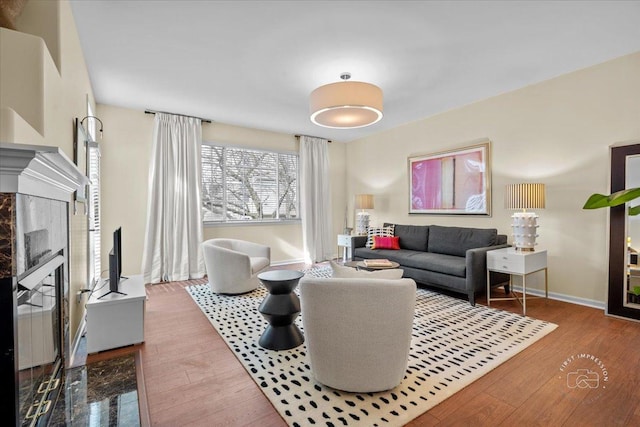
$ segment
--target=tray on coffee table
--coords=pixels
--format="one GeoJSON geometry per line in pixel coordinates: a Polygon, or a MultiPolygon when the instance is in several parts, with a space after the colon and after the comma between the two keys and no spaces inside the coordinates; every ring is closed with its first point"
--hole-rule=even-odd
{"type": "Polygon", "coordinates": [[[349,267],[359,269],[372,271],[370,270],[377,270],[390,269],[399,268],[399,263],[391,261],[389,266],[367,266],[364,261],[350,261],[343,264],[349,267]]]}

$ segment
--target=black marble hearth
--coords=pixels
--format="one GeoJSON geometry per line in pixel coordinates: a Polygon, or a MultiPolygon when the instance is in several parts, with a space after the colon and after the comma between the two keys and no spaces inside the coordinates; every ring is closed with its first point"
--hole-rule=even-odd
{"type": "Polygon", "coordinates": [[[139,426],[140,422],[137,387],[135,355],[129,354],[112,359],[96,362],[83,366],[67,369],[64,389],[62,390],[56,406],[50,420],[50,426],[139,426]]]}

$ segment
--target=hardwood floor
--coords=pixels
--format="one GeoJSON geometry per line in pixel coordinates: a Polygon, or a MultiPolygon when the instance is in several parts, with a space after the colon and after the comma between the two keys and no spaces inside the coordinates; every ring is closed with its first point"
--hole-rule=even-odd
{"type": "MultiPolygon", "coordinates": [[[[435,425],[500,425],[583,426],[640,425],[640,323],[607,317],[599,310],[552,300],[527,300],[529,316],[559,324],[556,330],[407,425],[412,426],[435,425]],[[591,363],[606,388],[590,389],[568,388],[566,373],[585,364],[586,359],[579,359],[582,353],[600,358],[602,369],[591,363]],[[564,361],[570,360],[564,372],[560,370],[564,361]]],[[[151,423],[158,426],[286,426],[284,422],[184,289],[187,281],[147,286],[149,297],[145,321],[145,343],[135,347],[141,351],[151,423]]],[[[520,313],[520,306],[514,300],[492,303],[494,307],[520,313]]],[[[485,298],[478,298],[478,304],[485,304],[485,298]]],[[[281,268],[304,268],[299,265],[281,268]]]]}

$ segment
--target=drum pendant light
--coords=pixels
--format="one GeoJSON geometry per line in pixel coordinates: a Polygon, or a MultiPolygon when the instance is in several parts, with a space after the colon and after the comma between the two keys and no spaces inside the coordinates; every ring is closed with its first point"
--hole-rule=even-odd
{"type": "Polygon", "coordinates": [[[381,120],[383,116],[383,94],[381,89],[373,84],[362,82],[348,81],[351,77],[350,73],[344,73],[339,77],[344,81],[330,84],[319,87],[310,94],[310,118],[313,123],[320,126],[339,129],[350,129],[363,127],[371,125],[381,120]]]}

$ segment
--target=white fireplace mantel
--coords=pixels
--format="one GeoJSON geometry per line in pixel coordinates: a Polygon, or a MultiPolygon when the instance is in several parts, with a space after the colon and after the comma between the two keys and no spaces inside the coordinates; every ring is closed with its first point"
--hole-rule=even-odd
{"type": "Polygon", "coordinates": [[[51,146],[42,146],[7,143],[0,143],[0,193],[18,193],[37,196],[69,202],[71,194],[76,191],[84,189],[90,181],[65,154],[59,147],[51,146]]]}

